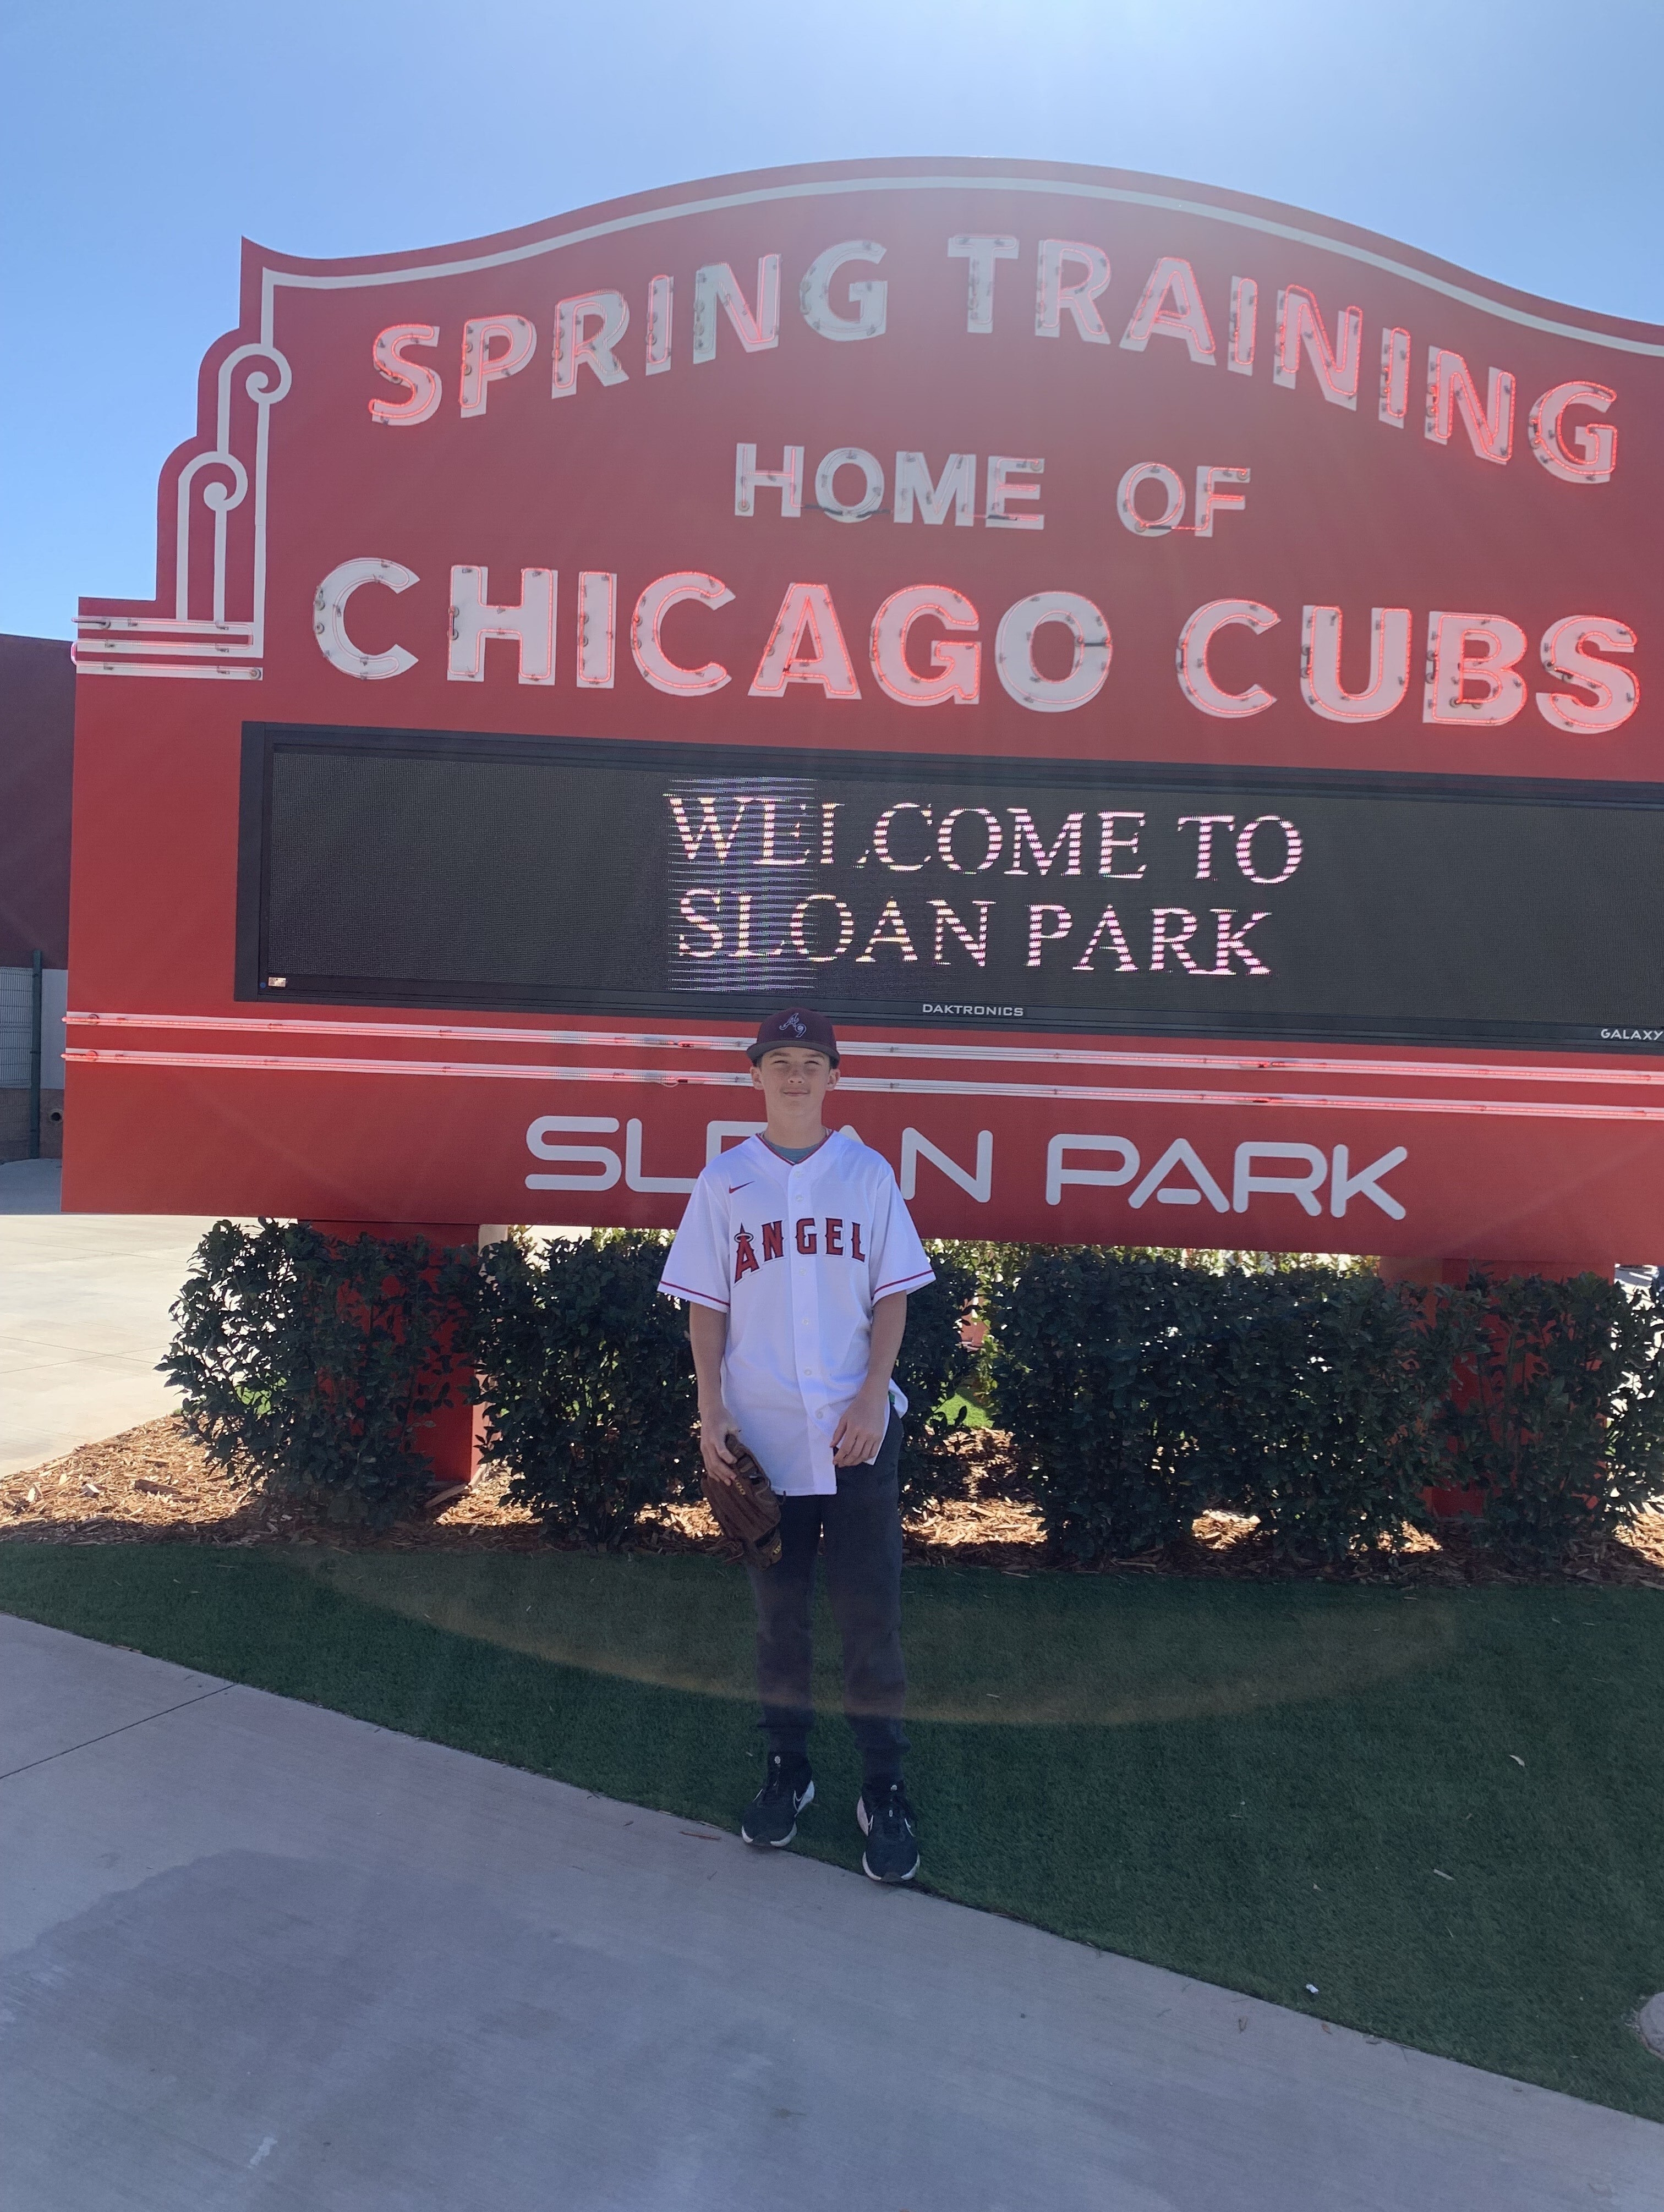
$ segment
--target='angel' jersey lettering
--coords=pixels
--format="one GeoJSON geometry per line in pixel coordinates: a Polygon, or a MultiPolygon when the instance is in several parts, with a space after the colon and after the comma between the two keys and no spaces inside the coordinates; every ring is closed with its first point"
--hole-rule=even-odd
{"type": "MultiPolygon", "coordinates": [[[[847,1132],[838,1131],[802,1163],[789,1164],[755,1136],[710,1163],[697,1182],[661,1276],[661,1291],[728,1314],[722,1377],[726,1406],[776,1489],[785,1494],[830,1494],[838,1486],[830,1443],[839,1419],[866,1378],[873,1309],[879,1297],[922,1288],[935,1277],[887,1162],[847,1132]]],[[[906,1400],[893,1383],[893,1411],[905,1413],[906,1400]]]]}

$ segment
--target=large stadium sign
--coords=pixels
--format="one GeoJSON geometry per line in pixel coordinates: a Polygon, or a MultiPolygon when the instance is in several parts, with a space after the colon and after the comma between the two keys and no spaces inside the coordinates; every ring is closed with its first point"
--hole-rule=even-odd
{"type": "Polygon", "coordinates": [[[1347,227],[1198,186],[1037,165],[900,164],[797,169],[654,194],[477,244],[354,263],[300,263],[246,247],[241,325],[204,362],[198,431],[163,473],[156,599],[82,603],[68,1186],[72,1204],[385,1219],[669,1221],[702,1160],[753,1118],[733,1043],[769,1007],[812,1001],[844,1025],[846,1118],[893,1158],[925,1226],[950,1233],[1541,1258],[1646,1256],[1664,1242],[1664,924],[1658,895],[1664,744],[1647,659],[1660,626],[1664,332],[1533,300],[1347,227]]]}

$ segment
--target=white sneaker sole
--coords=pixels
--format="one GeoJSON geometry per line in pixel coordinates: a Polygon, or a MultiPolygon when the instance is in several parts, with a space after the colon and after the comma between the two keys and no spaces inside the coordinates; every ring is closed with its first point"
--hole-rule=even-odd
{"type": "MultiPolygon", "coordinates": [[[[896,1886],[902,1882],[911,1881],[916,1875],[922,1860],[917,1855],[912,1867],[903,1875],[887,1876],[875,1873],[863,1853],[861,1868],[867,1877],[881,1886],[896,1886]]],[[[864,1796],[858,1796],[856,1810],[856,1820],[863,1837],[870,1833],[870,1821],[864,1805],[864,1796]]]]}
{"type": "Polygon", "coordinates": [[[815,1792],[812,1778],[804,1794],[796,1801],[793,1827],[785,1836],[777,1838],[755,1839],[747,1832],[742,1823],[741,1830],[741,1840],[752,1848],[784,1848],[794,1840],[796,1833],[795,1814],[799,1814],[813,1802],[815,1792]]]}

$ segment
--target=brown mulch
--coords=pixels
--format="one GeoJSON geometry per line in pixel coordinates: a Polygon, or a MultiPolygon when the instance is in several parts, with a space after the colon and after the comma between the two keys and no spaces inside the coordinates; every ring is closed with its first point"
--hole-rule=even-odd
{"type": "MultiPolygon", "coordinates": [[[[332,1523],[297,1504],[236,1488],[174,1416],[149,1423],[0,1480],[0,1541],[85,1544],[181,1542],[221,1547],[306,1545],[398,1551],[535,1553],[546,1547],[533,1515],[506,1499],[507,1474],[487,1464],[469,1488],[436,1515],[374,1533],[332,1523]]],[[[1005,1440],[984,1430],[961,1437],[966,1495],[911,1516],[905,1529],[910,1565],[979,1565],[1021,1575],[1054,1567],[1034,1509],[1002,1494],[1005,1440]]],[[[1218,1576],[1265,1579],[1299,1573],[1273,1560],[1253,1519],[1212,1511],[1197,1519],[1188,1541],[1160,1553],[1117,1561],[1100,1571],[1110,1574],[1218,1576]]],[[[1305,1579],[1460,1584],[1529,1580],[1473,1557],[1459,1527],[1432,1535],[1406,1530],[1403,1547],[1305,1579]]],[[[1664,1589],[1664,1509],[1641,1512],[1621,1535],[1572,1558],[1561,1578],[1584,1583],[1664,1589]]],[[[707,1510],[700,1506],[659,1508],[643,1517],[635,1548],[650,1552],[711,1553],[721,1547],[707,1510]]]]}
{"type": "Polygon", "coordinates": [[[533,1551],[542,1547],[536,1522],[503,1497],[507,1479],[489,1468],[440,1517],[402,1523],[390,1530],[375,1533],[333,1523],[300,1504],[238,1487],[190,1435],[178,1416],[152,1421],[0,1480],[0,1540],[67,1543],[180,1542],[230,1547],[300,1542],[352,1548],[533,1551]]]}

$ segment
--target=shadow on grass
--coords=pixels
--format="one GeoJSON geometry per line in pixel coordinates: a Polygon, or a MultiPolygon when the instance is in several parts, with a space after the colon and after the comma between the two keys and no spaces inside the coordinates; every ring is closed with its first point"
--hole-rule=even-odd
{"type": "MultiPolygon", "coordinates": [[[[1122,1584],[1049,1579],[1013,1588],[986,1571],[970,1571],[928,1585],[908,1577],[909,1715],[912,1719],[976,1725],[1118,1727],[1245,1714],[1280,1705],[1354,1697],[1374,1684],[1445,1663],[1460,1645],[1459,1601],[1434,1597],[1407,1604],[1393,1597],[1360,1606],[1222,1605],[1199,1638],[1189,1609],[1152,1608],[1122,1584]]],[[[678,1593],[674,1607],[620,1605],[618,1595],[637,1563],[569,1554],[559,1559],[309,1552],[290,1554],[289,1565],[338,1595],[563,1667],[749,1705],[753,1696],[747,1591],[739,1570],[700,1561],[655,1560],[651,1569],[678,1593]]],[[[836,1633],[823,1602],[816,1635],[827,1691],[836,1633]]]]}

